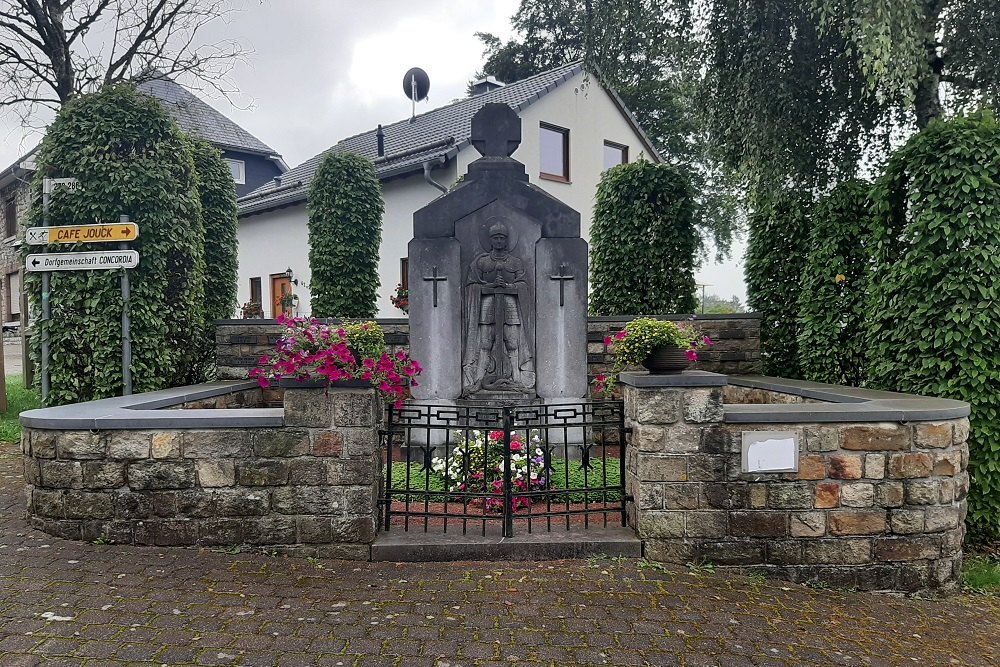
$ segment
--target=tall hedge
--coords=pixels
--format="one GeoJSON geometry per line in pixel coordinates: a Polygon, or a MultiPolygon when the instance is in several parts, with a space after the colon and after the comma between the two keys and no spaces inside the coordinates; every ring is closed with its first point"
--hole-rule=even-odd
{"type": "Polygon", "coordinates": [[[853,386],[863,386],[866,376],[865,311],[867,304],[866,282],[872,249],[867,241],[871,228],[870,184],[853,180],[842,183],[814,205],[808,252],[800,281],[801,289],[798,304],[797,338],[802,377],[808,380],[853,386]]]}
{"type": "Polygon", "coordinates": [[[768,375],[792,378],[801,378],[797,339],[798,302],[801,276],[806,261],[811,221],[811,201],[805,196],[790,193],[782,197],[762,204],[749,217],[749,237],[745,265],[745,275],[749,308],[761,315],[761,353],[762,371],[768,375]]]}
{"type": "Polygon", "coordinates": [[[604,173],[598,187],[591,231],[590,252],[592,291],[590,305],[592,314],[600,316],[677,313],[693,313],[696,307],[694,274],[700,237],[695,227],[693,191],[687,174],[679,167],[641,160],[614,167],[604,173]]]}
{"type": "MultiPolygon", "coordinates": [[[[30,225],[40,225],[43,177],[76,177],[80,182],[77,190],[60,189],[51,197],[50,224],[59,225],[117,222],[121,214],[127,214],[140,226],[139,238],[130,245],[140,254],[139,266],[131,271],[131,324],[133,390],[137,393],[173,386],[183,381],[196,356],[192,343],[203,330],[203,239],[193,162],[183,135],[159,103],[123,83],[67,102],[49,128],[39,152],[30,225]]],[[[51,275],[51,313],[50,404],[63,404],[122,394],[120,271],[62,271],[51,275]]],[[[22,253],[80,251],[116,246],[76,245],[24,247],[22,253]]],[[[26,283],[34,312],[40,310],[40,278],[32,273],[26,283]]],[[[37,356],[40,340],[38,329],[31,343],[37,356]]]]}
{"type": "Polygon", "coordinates": [[[1000,127],[991,111],[931,124],[891,157],[885,175],[878,181],[873,196],[877,219],[870,333],[871,356],[870,378],[880,388],[964,400],[972,405],[969,470],[972,478],[968,517],[972,531],[981,536],[1000,536],[1000,349],[995,340],[1000,327],[1000,251],[1000,127]]]}
{"type": "Polygon", "coordinates": [[[238,244],[237,193],[232,174],[220,151],[207,141],[188,136],[197,176],[205,238],[204,255],[205,266],[204,297],[206,326],[213,328],[215,320],[233,317],[237,306],[238,244]]]}
{"type": "Polygon", "coordinates": [[[376,312],[377,290],[379,286],[378,264],[383,208],[380,185],[372,161],[353,153],[330,153],[322,160],[311,185],[307,205],[308,221],[311,306],[312,314],[318,317],[373,317],[376,312]]]}

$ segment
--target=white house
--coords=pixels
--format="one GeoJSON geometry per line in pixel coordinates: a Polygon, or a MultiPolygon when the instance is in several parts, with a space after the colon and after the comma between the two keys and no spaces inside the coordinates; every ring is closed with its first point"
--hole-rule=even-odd
{"type": "Polygon", "coordinates": [[[582,234],[588,241],[595,191],[602,172],[611,166],[640,157],[659,162],[659,156],[618,96],[584,71],[582,63],[572,63],[499,88],[492,79],[482,82],[483,92],[420,115],[382,128],[384,150],[380,152],[377,128],[346,139],[240,199],[239,254],[239,303],[261,302],[266,317],[275,317],[282,309],[282,295],[295,294],[295,314],[310,315],[307,215],[306,202],[310,181],[327,151],[351,151],[373,159],[381,182],[385,205],[379,268],[381,284],[378,302],[379,317],[403,316],[389,301],[398,283],[405,282],[407,245],[412,236],[412,213],[442,194],[441,186],[449,188],[479,155],[470,143],[470,119],[485,103],[502,102],[511,106],[522,119],[522,143],[512,157],[525,164],[530,181],[582,213],[582,234]]]}

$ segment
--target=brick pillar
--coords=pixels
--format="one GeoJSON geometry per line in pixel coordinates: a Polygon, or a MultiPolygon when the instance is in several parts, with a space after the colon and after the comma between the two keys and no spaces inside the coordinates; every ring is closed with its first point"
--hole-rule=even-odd
{"type": "Polygon", "coordinates": [[[285,427],[303,428],[308,430],[311,456],[323,462],[322,474],[289,489],[289,508],[278,511],[304,515],[299,520],[311,521],[308,516],[324,505],[338,510],[329,525],[324,517],[316,526],[300,526],[300,533],[315,531],[318,535],[308,541],[327,543],[320,548],[320,554],[327,557],[368,560],[369,546],[375,539],[379,525],[379,502],[382,477],[382,461],[379,449],[379,429],[381,418],[381,403],[373,388],[299,388],[289,385],[284,392],[285,427]]]}
{"type": "Polygon", "coordinates": [[[726,436],[721,426],[723,415],[723,387],[728,383],[725,375],[701,371],[688,371],[680,374],[658,375],[625,372],[620,377],[625,405],[626,426],[633,430],[626,454],[626,491],[635,501],[628,507],[630,523],[636,527],[647,557],[653,560],[682,562],[697,556],[697,542],[716,537],[724,538],[727,528],[726,510],[700,508],[712,506],[702,501],[704,495],[711,492],[714,483],[725,483],[726,436]]]}

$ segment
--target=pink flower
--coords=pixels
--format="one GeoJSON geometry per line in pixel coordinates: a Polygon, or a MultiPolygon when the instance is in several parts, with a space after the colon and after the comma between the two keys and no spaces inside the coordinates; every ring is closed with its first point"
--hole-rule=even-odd
{"type": "Polygon", "coordinates": [[[707,336],[703,336],[703,341],[705,345],[710,347],[714,345],[713,341],[706,335],[707,336]]]}
{"type": "Polygon", "coordinates": [[[616,341],[618,341],[622,340],[627,336],[627,332],[624,330],[620,330],[622,331],[617,332],[614,337],[616,341]]]}
{"type": "Polygon", "coordinates": [[[606,347],[611,345],[612,343],[612,339],[609,335],[604,338],[604,344],[606,347]]]}
{"type": "Polygon", "coordinates": [[[689,361],[697,361],[698,358],[696,350],[690,349],[685,352],[686,356],[689,361]]]}
{"type": "Polygon", "coordinates": [[[607,378],[604,374],[597,374],[595,377],[596,382],[601,383],[602,383],[606,382],[607,378]]]}

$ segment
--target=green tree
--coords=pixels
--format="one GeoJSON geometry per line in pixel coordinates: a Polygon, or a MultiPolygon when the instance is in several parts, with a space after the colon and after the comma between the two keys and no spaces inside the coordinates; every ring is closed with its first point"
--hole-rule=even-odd
{"type": "Polygon", "coordinates": [[[890,137],[925,127],[946,110],[940,84],[947,84],[952,111],[997,98],[1000,82],[1000,8],[993,0],[726,0],[710,3],[691,2],[702,13],[691,34],[701,51],[698,61],[704,63],[706,76],[699,97],[712,152],[749,187],[751,198],[775,196],[784,188],[799,187],[816,191],[857,174],[860,162],[884,159],[891,145],[890,137]]]}
{"type": "Polygon", "coordinates": [[[991,112],[984,112],[932,124],[893,155],[873,194],[875,216],[874,262],[869,323],[870,360],[869,375],[873,385],[888,390],[959,399],[972,404],[969,469],[972,479],[969,501],[969,527],[980,536],[1000,537],[1000,412],[996,406],[1000,390],[1000,348],[992,342],[1000,325],[1000,256],[995,248],[1000,231],[1000,126],[991,112]]]}
{"type": "Polygon", "coordinates": [[[371,161],[356,154],[331,152],[324,157],[311,184],[307,205],[308,219],[311,304],[313,315],[320,317],[374,317],[376,310],[377,291],[379,284],[378,261],[381,238],[381,221],[384,208],[379,181],[371,161]]]}
{"type": "MultiPolygon", "coordinates": [[[[120,84],[74,99],[64,105],[49,128],[38,155],[33,201],[41,202],[42,178],[76,177],[79,188],[58,190],[52,195],[49,224],[90,224],[95,220],[116,221],[124,213],[139,224],[140,235],[131,245],[141,255],[138,268],[130,270],[132,363],[133,388],[136,393],[180,385],[198,356],[195,341],[203,332],[203,238],[194,166],[185,138],[156,100],[137,93],[131,85],[120,84]]],[[[120,314],[123,309],[118,271],[64,271],[51,274],[50,369],[51,385],[49,404],[62,404],[120,395],[122,390],[120,314]]],[[[25,286],[35,312],[40,308],[40,279],[31,273],[25,286]]],[[[91,250],[95,247],[61,245],[58,249],[32,247],[21,252],[91,250]]],[[[28,225],[37,226],[43,221],[37,204],[30,213],[28,225]]],[[[37,330],[31,342],[36,357],[41,339],[37,330]]]]}
{"type": "Polygon", "coordinates": [[[238,222],[235,184],[230,170],[223,159],[221,152],[205,140],[189,137],[189,143],[197,175],[205,238],[204,260],[205,264],[205,279],[204,296],[206,325],[212,330],[215,320],[232,317],[237,303],[238,255],[238,222]]]}
{"type": "Polygon", "coordinates": [[[749,240],[745,264],[745,273],[749,308],[761,315],[761,356],[763,372],[768,375],[795,378],[801,377],[797,341],[797,319],[800,278],[806,260],[811,221],[811,200],[795,193],[786,193],[783,197],[772,201],[754,211],[749,220],[749,240]]]}
{"type": "Polygon", "coordinates": [[[738,296],[733,295],[727,300],[715,294],[706,294],[704,298],[700,300],[700,312],[704,314],[735,314],[745,312],[745,309],[738,296]]]}
{"type": "Polygon", "coordinates": [[[686,174],[678,167],[641,160],[615,167],[605,172],[598,187],[591,231],[591,276],[593,288],[590,301],[591,312],[595,315],[648,315],[695,312],[694,275],[699,241],[693,218],[694,206],[691,187],[686,174]]]}
{"type": "Polygon", "coordinates": [[[798,306],[798,347],[803,379],[852,386],[863,386],[866,375],[865,319],[867,302],[867,283],[871,254],[870,245],[867,241],[871,232],[870,184],[860,181],[846,181],[819,200],[813,210],[807,257],[803,268],[798,306]]]}

